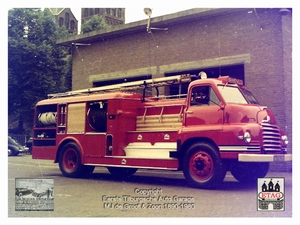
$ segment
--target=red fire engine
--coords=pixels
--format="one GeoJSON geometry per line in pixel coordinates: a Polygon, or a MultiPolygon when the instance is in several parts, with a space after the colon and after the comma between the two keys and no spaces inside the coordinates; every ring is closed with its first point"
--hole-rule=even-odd
{"type": "MultiPolygon", "coordinates": [[[[288,138],[277,125],[273,113],[265,106],[261,106],[249,90],[244,87],[242,81],[227,76],[208,79],[196,79],[188,74],[176,76],[139,81],[49,95],[47,99],[36,103],[33,133],[33,139],[32,158],[52,160],[58,164],[62,174],[68,177],[80,177],[92,173],[95,166],[107,167],[110,173],[117,175],[126,176],[134,174],[139,169],[153,169],[182,171],[189,184],[196,187],[205,188],[212,187],[223,181],[227,171],[231,171],[232,175],[240,182],[256,181],[257,177],[263,177],[267,174],[269,167],[269,162],[278,161],[292,161],[292,155],[287,153],[288,138]],[[186,96],[158,96],[158,91],[166,85],[179,84],[190,81],[186,96]],[[156,88],[156,96],[147,96],[148,87],[156,88]],[[143,88],[139,93],[133,90],[143,88]]],[[[198,76],[207,74],[201,72],[198,76]]]]}

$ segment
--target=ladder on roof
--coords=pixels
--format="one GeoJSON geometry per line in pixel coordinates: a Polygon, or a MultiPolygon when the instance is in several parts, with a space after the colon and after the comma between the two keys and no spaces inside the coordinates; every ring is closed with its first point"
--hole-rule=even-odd
{"type": "Polygon", "coordinates": [[[71,96],[83,94],[89,94],[97,92],[120,91],[133,90],[140,89],[144,89],[149,87],[153,88],[153,87],[157,88],[158,87],[189,82],[197,78],[197,75],[184,74],[182,75],[173,76],[167,77],[150,79],[138,81],[129,82],[118,84],[99,87],[90,88],[72,91],[62,93],[48,94],[48,98],[66,97],[71,96]]]}

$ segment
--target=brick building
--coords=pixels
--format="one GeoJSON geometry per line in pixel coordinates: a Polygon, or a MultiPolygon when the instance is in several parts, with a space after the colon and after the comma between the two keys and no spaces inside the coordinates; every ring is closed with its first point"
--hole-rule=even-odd
{"type": "MultiPolygon", "coordinates": [[[[292,10],[275,8],[244,9],[234,8],[216,8],[212,9],[194,9],[152,18],[150,24],[151,28],[163,28],[161,29],[153,29],[148,33],[146,28],[148,20],[146,15],[144,20],[112,27],[105,30],[92,32],[59,40],[58,44],[71,46],[73,54],[73,90],[122,82],[126,80],[135,80],[173,75],[186,73],[197,74],[201,71],[205,71],[209,77],[217,77],[221,75],[228,75],[242,79],[246,85],[255,95],[261,105],[267,105],[275,114],[279,126],[286,131],[290,140],[289,149],[291,153],[292,131],[292,10]]],[[[177,90],[165,90],[173,92],[177,90]]]]}

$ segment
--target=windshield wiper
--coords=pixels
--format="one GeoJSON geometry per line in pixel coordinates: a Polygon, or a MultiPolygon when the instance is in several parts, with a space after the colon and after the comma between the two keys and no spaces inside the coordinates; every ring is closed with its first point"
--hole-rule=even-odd
{"type": "Polygon", "coordinates": [[[223,92],[223,89],[227,86],[229,82],[228,82],[223,86],[222,90],[223,92]]]}

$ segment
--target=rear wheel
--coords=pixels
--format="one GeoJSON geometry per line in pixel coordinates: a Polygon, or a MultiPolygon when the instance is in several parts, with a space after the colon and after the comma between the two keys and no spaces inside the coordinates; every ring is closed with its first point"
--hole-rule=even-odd
{"type": "Polygon", "coordinates": [[[94,167],[92,166],[88,166],[82,165],[81,158],[81,154],[79,150],[79,148],[75,143],[71,142],[71,143],[66,144],[62,149],[59,159],[59,167],[63,175],[69,177],[75,178],[76,177],[81,177],[86,176],[92,173],[94,169],[94,167]]]}
{"type": "Polygon", "coordinates": [[[262,178],[265,177],[269,169],[269,163],[267,162],[255,163],[257,162],[233,162],[231,168],[231,172],[234,178],[239,181],[243,183],[247,183],[245,182],[251,183],[256,182],[258,178],[262,178]]]}
{"type": "Polygon", "coordinates": [[[183,163],[183,173],[189,184],[195,187],[202,188],[211,188],[216,186],[224,180],[226,173],[226,169],[227,169],[225,164],[221,159],[217,151],[214,147],[209,144],[205,143],[196,143],[189,148],[184,158],[183,163]]]}

